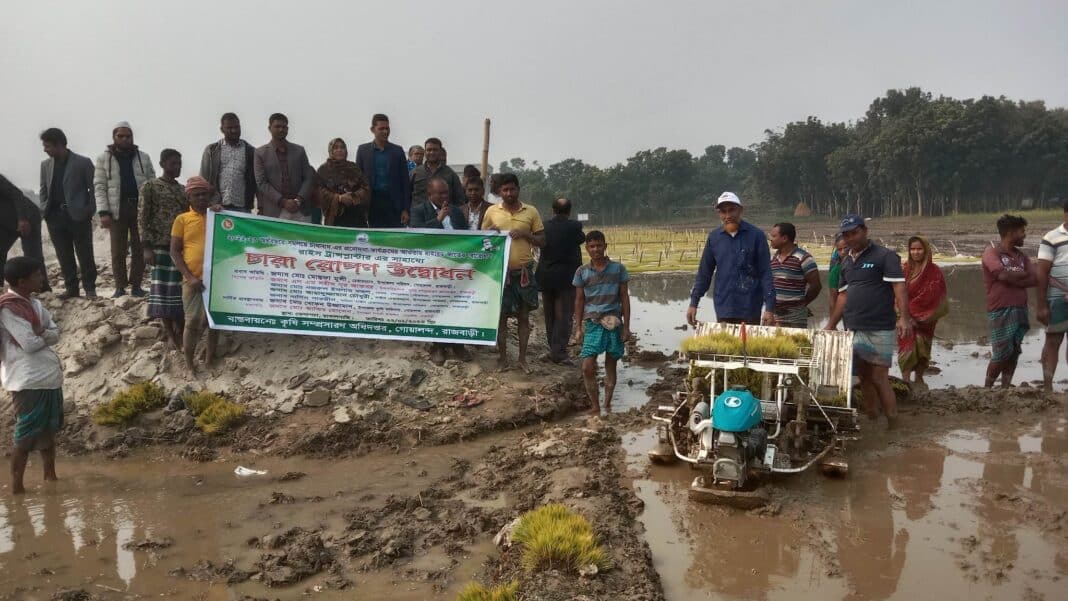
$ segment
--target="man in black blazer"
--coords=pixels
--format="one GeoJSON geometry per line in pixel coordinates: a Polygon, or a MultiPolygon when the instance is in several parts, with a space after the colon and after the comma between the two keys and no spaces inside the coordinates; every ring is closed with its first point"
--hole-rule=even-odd
{"type": "Polygon", "coordinates": [[[411,204],[411,187],[407,158],[403,148],[389,142],[390,126],[388,117],[383,114],[377,114],[372,117],[371,131],[374,136],[374,141],[360,145],[357,150],[356,163],[369,182],[371,190],[371,200],[369,208],[369,223],[371,228],[398,228],[409,223],[411,204]]]}
{"type": "MultiPolygon", "coordinates": [[[[427,201],[416,205],[412,210],[411,227],[456,230],[468,230],[468,224],[461,208],[450,203],[450,188],[445,178],[433,177],[427,183],[427,201]]],[[[472,357],[470,353],[463,344],[432,343],[430,349],[430,361],[438,366],[442,366],[445,361],[447,351],[451,349],[460,361],[470,361],[472,357]]]]}
{"type": "Polygon", "coordinates": [[[448,182],[444,178],[434,176],[427,183],[427,202],[416,204],[412,209],[411,217],[409,225],[414,228],[450,229],[457,230],[469,230],[468,222],[461,206],[450,203],[451,190],[448,182]]]}
{"type": "MultiPolygon", "coordinates": [[[[41,213],[29,198],[15,185],[2,175],[0,175],[0,253],[0,273],[2,273],[6,263],[6,257],[16,240],[20,239],[24,256],[35,258],[44,264],[41,233],[41,213]]],[[[45,270],[45,281],[43,291],[51,291],[47,277],[47,270],[45,270]]]]}
{"type": "Polygon", "coordinates": [[[94,187],[94,165],[92,160],[68,150],[65,133],[57,128],[49,128],[40,135],[44,151],[49,157],[41,162],[39,198],[43,214],[60,266],[66,291],[59,295],[61,299],[79,296],[79,283],[89,298],[96,298],[97,271],[93,246],[92,218],[97,210],[94,187]]]}
{"type": "Polygon", "coordinates": [[[555,363],[568,365],[572,364],[567,354],[567,344],[572,330],[575,299],[575,290],[572,281],[576,271],[582,264],[581,246],[585,240],[581,222],[570,220],[571,202],[565,198],[557,198],[552,205],[553,217],[545,223],[545,243],[535,275],[543,299],[546,333],[549,344],[549,353],[547,359],[555,363]]]}

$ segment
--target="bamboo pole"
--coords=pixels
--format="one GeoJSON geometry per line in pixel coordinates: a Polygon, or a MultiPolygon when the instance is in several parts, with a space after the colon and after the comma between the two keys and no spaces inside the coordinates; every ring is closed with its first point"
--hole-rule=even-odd
{"type": "Polygon", "coordinates": [[[481,164],[481,171],[484,181],[488,181],[489,174],[488,172],[489,154],[490,130],[491,122],[489,118],[486,118],[484,122],[484,134],[481,164]]]}

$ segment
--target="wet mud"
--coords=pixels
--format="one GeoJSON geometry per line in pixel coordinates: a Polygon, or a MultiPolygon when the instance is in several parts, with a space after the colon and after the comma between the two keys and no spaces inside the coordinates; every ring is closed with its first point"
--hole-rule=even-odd
{"type": "MultiPolygon", "coordinates": [[[[862,440],[848,448],[849,476],[832,480],[814,472],[764,482],[772,503],[752,511],[697,504],[686,497],[693,472],[682,466],[651,466],[644,455],[654,440],[649,414],[683,383],[685,371],[674,357],[691,280],[670,276],[641,276],[631,284],[639,344],[621,365],[612,414],[588,419],[578,371],[539,365],[532,376],[481,370],[493,357],[480,352],[474,366],[427,367],[419,350],[383,347],[369,370],[340,375],[331,358],[344,344],[321,340],[300,351],[324,360],[267,384],[224,369],[204,380],[209,387],[229,383],[238,394],[257,413],[223,436],[201,434],[181,412],[154,411],[124,430],[95,427],[79,399],[65,436],[58,484],[40,484],[35,461],[27,474],[32,494],[16,500],[0,492],[0,599],[303,599],[452,599],[468,581],[498,584],[517,580],[524,599],[885,599],[938,598],[1061,599],[1068,570],[1068,404],[1063,394],[1046,395],[1030,385],[994,391],[965,386],[981,376],[982,329],[966,317],[976,274],[963,271],[949,275],[954,306],[934,355],[942,372],[928,377],[931,388],[902,406],[901,430],[888,434],[882,422],[861,421],[862,440]],[[559,501],[589,519],[613,566],[594,575],[523,571],[517,547],[497,546],[494,537],[526,510],[559,501]],[[462,410],[446,404],[456,386],[486,390],[483,404],[462,410]],[[436,404],[426,412],[413,409],[399,400],[420,395],[436,404]],[[267,471],[265,475],[237,476],[237,466],[267,471]],[[416,366],[428,377],[412,381],[416,366]]],[[[1028,336],[1018,379],[1025,383],[1036,376],[1039,335],[1028,336]]],[[[269,356],[262,341],[237,339],[228,358],[269,356]]],[[[268,367],[281,375],[285,362],[271,357],[268,367]]],[[[145,346],[130,333],[129,353],[145,346]]],[[[5,418],[0,436],[11,435],[5,418]]]]}

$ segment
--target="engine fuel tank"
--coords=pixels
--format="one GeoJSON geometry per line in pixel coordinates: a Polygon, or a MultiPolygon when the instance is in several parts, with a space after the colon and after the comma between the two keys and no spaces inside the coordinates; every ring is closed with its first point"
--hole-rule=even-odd
{"type": "Polygon", "coordinates": [[[726,432],[746,432],[760,424],[762,419],[762,413],[761,402],[746,388],[733,388],[723,392],[715,398],[712,411],[712,421],[715,429],[726,432]]]}

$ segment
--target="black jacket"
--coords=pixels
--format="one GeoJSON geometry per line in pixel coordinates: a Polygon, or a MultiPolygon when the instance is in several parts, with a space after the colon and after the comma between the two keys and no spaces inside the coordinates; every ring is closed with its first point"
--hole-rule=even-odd
{"type": "Polygon", "coordinates": [[[40,212],[34,203],[14,184],[0,174],[0,229],[9,232],[16,232],[19,220],[25,219],[31,223],[40,223],[41,217],[40,212]]]}
{"type": "MultiPolygon", "coordinates": [[[[437,210],[430,201],[427,201],[413,205],[411,210],[409,226],[413,228],[422,228],[443,229],[442,223],[437,220],[437,210]]],[[[465,230],[469,229],[467,220],[461,207],[456,205],[450,205],[450,211],[449,215],[453,229],[460,230],[465,230]]]]}
{"type": "Polygon", "coordinates": [[[571,287],[575,272],[582,264],[581,246],[585,240],[582,224],[560,215],[556,215],[545,223],[545,246],[541,251],[540,259],[536,272],[535,277],[540,290],[559,290],[571,287]]]}

